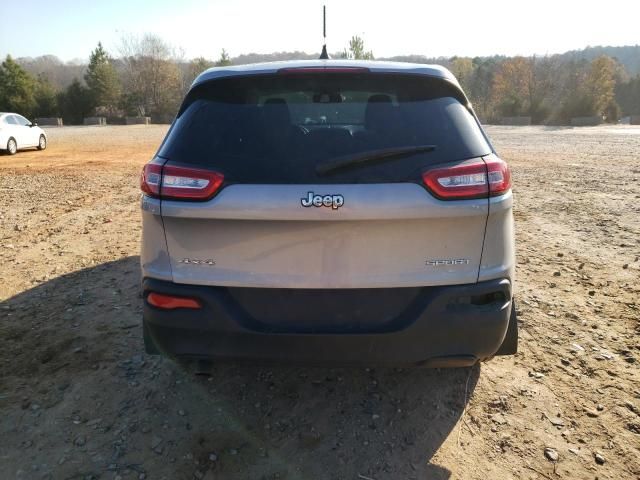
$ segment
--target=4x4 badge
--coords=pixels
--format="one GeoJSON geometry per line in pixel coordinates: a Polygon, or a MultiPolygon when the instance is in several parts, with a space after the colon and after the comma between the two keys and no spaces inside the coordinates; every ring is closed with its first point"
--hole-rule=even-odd
{"type": "Polygon", "coordinates": [[[301,198],[301,203],[303,207],[330,207],[333,209],[337,209],[344,205],[344,196],[337,194],[338,195],[332,194],[318,195],[313,192],[308,192],[308,196],[305,198],[301,198]]]}
{"type": "Polygon", "coordinates": [[[216,262],[212,259],[207,259],[205,260],[201,259],[185,258],[181,259],[183,260],[179,260],[179,263],[187,264],[192,265],[215,266],[216,262]]]}

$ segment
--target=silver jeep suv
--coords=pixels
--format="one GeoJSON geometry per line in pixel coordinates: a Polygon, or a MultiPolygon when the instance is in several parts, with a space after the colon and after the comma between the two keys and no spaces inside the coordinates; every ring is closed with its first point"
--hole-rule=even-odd
{"type": "Polygon", "coordinates": [[[208,69],[195,80],[156,156],[144,167],[141,180],[143,230],[141,259],[144,301],[143,322],[146,351],[178,358],[209,360],[218,358],[255,359],[266,361],[382,365],[466,366],[499,354],[514,354],[517,348],[517,323],[512,299],[514,268],[514,234],[510,169],[495,153],[454,75],[440,66],[379,62],[320,60],[260,64],[208,69]]]}

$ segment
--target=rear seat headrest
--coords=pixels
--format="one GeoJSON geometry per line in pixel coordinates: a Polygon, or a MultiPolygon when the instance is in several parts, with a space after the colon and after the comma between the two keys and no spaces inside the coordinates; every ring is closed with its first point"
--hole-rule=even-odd
{"type": "Polygon", "coordinates": [[[289,109],[286,100],[282,98],[269,98],[264,103],[262,110],[263,118],[269,128],[276,128],[291,125],[291,118],[289,109]]]}
{"type": "Polygon", "coordinates": [[[393,119],[394,109],[390,95],[380,94],[370,95],[367,104],[365,114],[365,128],[368,130],[372,130],[377,131],[385,129],[393,119]]]}

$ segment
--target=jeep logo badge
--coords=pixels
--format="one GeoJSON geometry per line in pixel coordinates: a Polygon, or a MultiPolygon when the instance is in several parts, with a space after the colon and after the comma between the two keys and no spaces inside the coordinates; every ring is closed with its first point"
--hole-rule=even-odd
{"type": "Polygon", "coordinates": [[[330,207],[335,210],[341,207],[344,203],[344,197],[341,195],[330,194],[322,195],[314,194],[314,192],[308,192],[307,198],[301,198],[301,203],[303,207],[330,207]]]}

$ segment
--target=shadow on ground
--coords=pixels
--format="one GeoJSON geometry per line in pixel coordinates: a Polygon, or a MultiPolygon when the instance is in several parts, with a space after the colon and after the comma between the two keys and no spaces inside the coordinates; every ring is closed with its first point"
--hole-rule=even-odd
{"type": "Polygon", "coordinates": [[[37,478],[111,478],[118,473],[124,478],[138,478],[143,472],[148,478],[367,479],[393,478],[448,479],[452,473],[431,459],[452,432],[478,380],[480,368],[439,370],[331,368],[217,364],[210,377],[194,377],[167,359],[144,355],[141,338],[138,257],[129,257],[52,279],[0,303],[0,333],[5,343],[0,355],[2,429],[0,433],[0,451],[4,452],[0,476],[5,479],[37,472],[37,478]]]}

